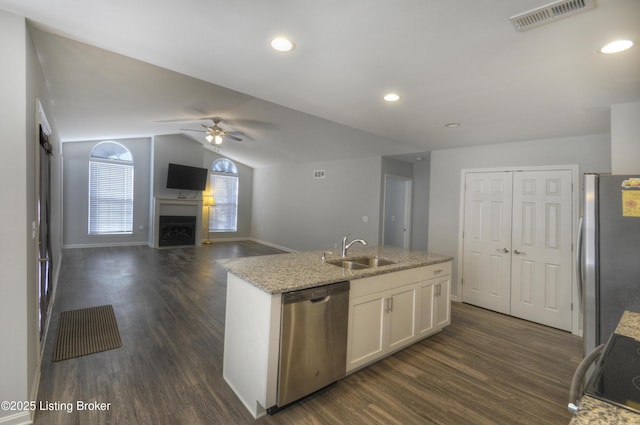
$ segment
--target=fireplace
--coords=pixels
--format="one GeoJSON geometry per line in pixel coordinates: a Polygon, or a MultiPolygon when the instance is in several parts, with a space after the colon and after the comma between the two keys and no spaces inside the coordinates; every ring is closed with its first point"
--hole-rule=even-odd
{"type": "Polygon", "coordinates": [[[195,245],[196,239],[196,216],[173,216],[161,215],[159,218],[159,246],[172,246],[195,245]]]}

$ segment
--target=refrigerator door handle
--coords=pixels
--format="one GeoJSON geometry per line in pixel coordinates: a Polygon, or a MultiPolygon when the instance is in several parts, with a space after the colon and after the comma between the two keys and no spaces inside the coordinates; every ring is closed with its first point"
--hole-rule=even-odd
{"type": "Polygon", "coordinates": [[[599,360],[604,350],[606,345],[602,344],[597,347],[591,352],[585,356],[574,373],[570,387],[569,400],[567,408],[570,413],[575,414],[578,412],[580,400],[584,392],[586,377],[589,368],[595,361],[599,360]]]}
{"type": "Polygon", "coordinates": [[[579,217],[578,232],[575,251],[576,255],[575,262],[576,262],[577,284],[579,304],[581,308],[583,304],[583,237],[583,217],[579,217]]]}

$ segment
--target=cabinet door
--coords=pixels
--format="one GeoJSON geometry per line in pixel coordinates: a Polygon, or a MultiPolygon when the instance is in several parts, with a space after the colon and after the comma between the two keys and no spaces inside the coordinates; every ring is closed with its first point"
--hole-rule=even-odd
{"type": "Polygon", "coordinates": [[[434,304],[434,319],[436,328],[441,328],[450,324],[450,275],[436,280],[434,291],[435,289],[434,304]]]}
{"type": "Polygon", "coordinates": [[[406,286],[390,291],[387,296],[384,305],[386,309],[388,318],[388,348],[392,351],[409,343],[416,338],[417,289],[419,285],[415,284],[406,286]]]}
{"type": "Polygon", "coordinates": [[[419,294],[420,300],[420,305],[418,323],[418,330],[419,336],[426,336],[434,331],[434,284],[435,280],[431,279],[420,283],[420,290],[419,294]]]}
{"type": "Polygon", "coordinates": [[[351,370],[374,360],[385,353],[384,338],[385,300],[384,293],[377,293],[360,297],[350,300],[349,309],[349,321],[347,349],[347,371],[351,370]]]}

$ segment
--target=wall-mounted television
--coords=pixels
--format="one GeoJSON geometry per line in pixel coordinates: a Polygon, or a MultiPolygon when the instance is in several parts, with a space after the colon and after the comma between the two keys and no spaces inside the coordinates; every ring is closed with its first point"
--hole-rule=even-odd
{"type": "Polygon", "coordinates": [[[166,187],[170,189],[205,191],[208,175],[208,169],[170,163],[169,162],[168,167],[167,183],[166,187]]]}

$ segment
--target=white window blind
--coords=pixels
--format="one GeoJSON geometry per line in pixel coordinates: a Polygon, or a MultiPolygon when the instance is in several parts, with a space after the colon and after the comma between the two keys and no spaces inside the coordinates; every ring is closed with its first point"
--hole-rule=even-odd
{"type": "Polygon", "coordinates": [[[133,229],[133,166],[129,164],[123,164],[95,161],[90,161],[89,174],[89,234],[93,235],[104,234],[131,234],[133,229]]]}
{"type": "Polygon", "coordinates": [[[211,232],[224,232],[237,231],[237,210],[238,188],[238,177],[234,175],[211,174],[210,179],[210,186],[212,190],[214,201],[209,220],[209,228],[211,232]]]}

